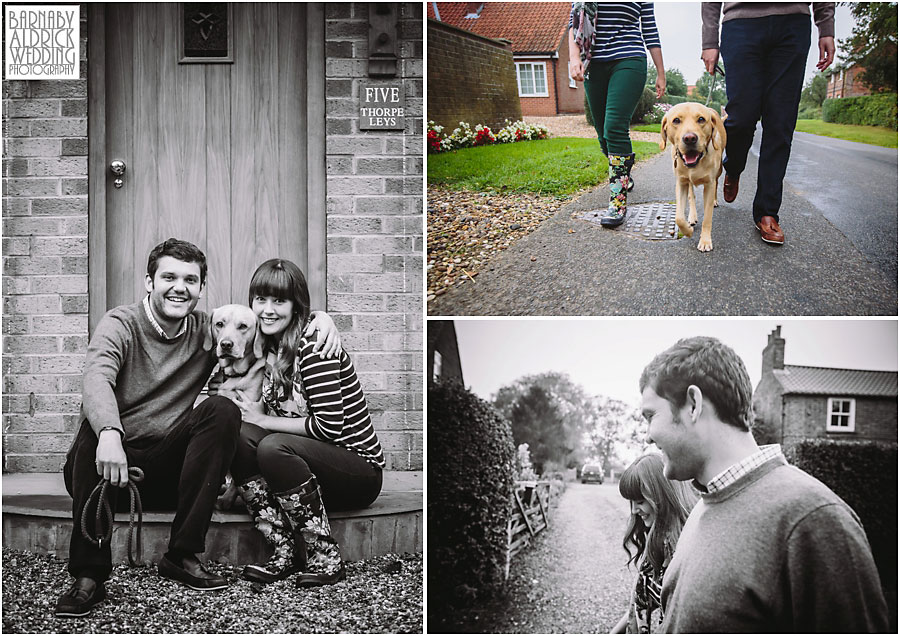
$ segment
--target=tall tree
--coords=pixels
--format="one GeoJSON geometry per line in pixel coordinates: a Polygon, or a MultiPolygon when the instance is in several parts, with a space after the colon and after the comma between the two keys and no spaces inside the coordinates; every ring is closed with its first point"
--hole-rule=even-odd
{"type": "Polygon", "coordinates": [[[563,463],[568,455],[573,449],[566,444],[564,418],[558,405],[550,393],[536,384],[532,384],[514,402],[510,411],[510,421],[515,445],[528,443],[532,462],[537,473],[542,473],[546,463],[551,461],[563,463]]]}
{"type": "MultiPolygon", "coordinates": [[[[683,74],[678,68],[666,69],[666,79],[667,85],[666,92],[670,95],[683,97],[687,95],[687,85],[683,74]]],[[[648,63],[647,79],[646,86],[654,87],[658,73],[656,67],[652,63],[648,63]]]]}
{"type": "Polygon", "coordinates": [[[631,454],[644,449],[646,432],[641,416],[636,409],[619,400],[599,396],[592,399],[592,425],[586,436],[585,442],[590,455],[601,462],[605,473],[621,454],[631,454]]]}
{"type": "Polygon", "coordinates": [[[810,106],[821,107],[827,94],[827,78],[821,73],[816,73],[807,83],[801,94],[801,105],[810,106]]]}
{"type": "Polygon", "coordinates": [[[874,92],[897,92],[898,88],[898,6],[897,2],[843,2],[842,5],[849,6],[856,22],[850,37],[840,41],[841,63],[847,66],[858,64],[866,70],[857,77],[874,92]]]}

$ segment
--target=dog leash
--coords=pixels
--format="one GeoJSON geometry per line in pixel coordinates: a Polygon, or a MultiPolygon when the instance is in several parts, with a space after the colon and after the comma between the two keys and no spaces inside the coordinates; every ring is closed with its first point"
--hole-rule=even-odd
{"type": "MultiPolygon", "coordinates": [[[[107,490],[111,484],[108,479],[102,479],[90,494],[84,506],[81,521],[81,530],[83,537],[100,549],[105,542],[110,545],[113,529],[114,515],[107,496],[107,490]],[[92,536],[88,526],[88,511],[94,499],[96,510],[94,522],[94,535],[92,536]],[[104,522],[108,528],[103,532],[104,522]]],[[[131,466],[128,470],[129,478],[127,486],[130,494],[130,504],[129,527],[127,542],[127,549],[129,564],[133,567],[142,567],[142,540],[141,536],[142,522],[142,506],[137,484],[144,479],[144,474],[141,468],[131,466]],[[133,555],[132,545],[133,537],[136,537],[137,551],[137,560],[133,555]],[[135,524],[135,512],[137,512],[137,524],[135,524]]]]}
{"type": "Polygon", "coordinates": [[[712,93],[714,89],[716,80],[716,74],[718,73],[724,76],[724,71],[718,63],[717,63],[712,75],[712,80],[705,105],[708,107],[709,101],[710,103],[712,93]]]}

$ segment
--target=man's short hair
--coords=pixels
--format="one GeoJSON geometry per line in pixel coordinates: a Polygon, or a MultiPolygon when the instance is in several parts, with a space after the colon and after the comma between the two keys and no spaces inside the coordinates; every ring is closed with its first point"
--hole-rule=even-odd
{"type": "Polygon", "coordinates": [[[687,388],[691,385],[699,386],[703,396],[712,403],[719,418],[724,422],[742,430],[749,431],[752,420],[752,385],[744,363],[734,351],[715,338],[699,336],[680,340],[674,345],[656,356],[645,368],[640,379],[640,389],[642,393],[649,385],[658,395],[672,403],[673,413],[684,407],[687,400],[687,388]]]}
{"type": "Polygon", "coordinates": [[[153,280],[158,267],[158,260],[166,255],[181,261],[191,263],[197,263],[200,268],[200,282],[202,286],[205,282],[207,271],[207,260],[205,254],[195,245],[189,242],[173,238],[169,238],[152,249],[149,256],[147,268],[147,272],[153,280]]]}

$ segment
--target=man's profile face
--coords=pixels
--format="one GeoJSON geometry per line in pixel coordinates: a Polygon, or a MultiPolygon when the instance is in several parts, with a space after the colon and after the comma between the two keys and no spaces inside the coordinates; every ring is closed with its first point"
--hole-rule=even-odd
{"type": "Polygon", "coordinates": [[[170,256],[164,256],[159,259],[155,275],[152,280],[148,272],[145,279],[145,287],[150,295],[150,304],[156,319],[162,323],[176,324],[192,312],[198,303],[202,289],[200,265],[194,262],[185,262],[170,256]]]}
{"type": "MultiPolygon", "coordinates": [[[[699,450],[699,442],[693,433],[692,427],[686,427],[680,412],[673,413],[673,403],[658,395],[649,384],[642,393],[641,409],[642,415],[649,425],[648,434],[648,442],[655,444],[664,456],[664,476],[671,480],[682,481],[695,478],[699,473],[702,466],[699,450]]],[[[681,411],[686,411],[689,406],[685,406],[681,411]]]]}

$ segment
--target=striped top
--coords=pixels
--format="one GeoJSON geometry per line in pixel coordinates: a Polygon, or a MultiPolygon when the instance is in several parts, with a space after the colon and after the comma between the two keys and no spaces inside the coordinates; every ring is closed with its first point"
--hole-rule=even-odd
{"type": "MultiPolygon", "coordinates": [[[[609,61],[628,58],[642,57],[646,58],[645,48],[661,47],[659,36],[655,20],[653,2],[598,2],[593,4],[596,8],[596,16],[591,58],[600,61],[609,61]]],[[[574,3],[570,12],[569,27],[572,28],[575,7],[574,3]]]]}
{"type": "Polygon", "coordinates": [[[289,396],[285,391],[278,395],[273,384],[271,372],[274,354],[268,358],[263,382],[263,399],[271,415],[283,417],[302,417],[301,406],[305,401],[308,413],[305,424],[306,433],[310,438],[331,443],[354,452],[371,463],[383,468],[385,464],[383,452],[371,422],[365,397],[349,355],[342,348],[339,358],[321,359],[318,353],[313,353],[314,341],[302,338],[295,362],[292,392],[289,396]]]}

